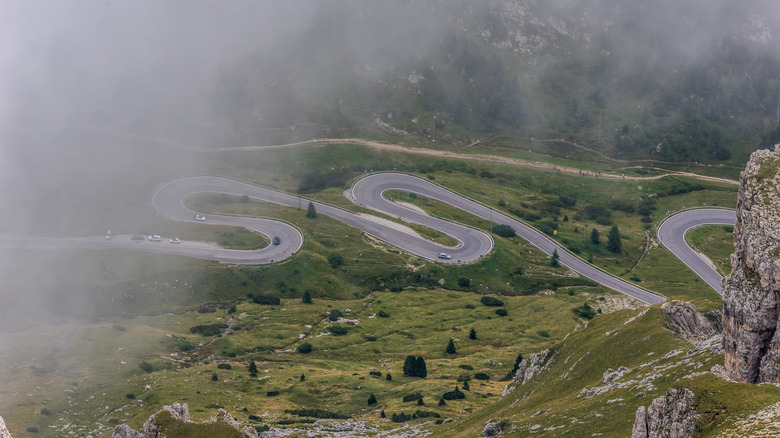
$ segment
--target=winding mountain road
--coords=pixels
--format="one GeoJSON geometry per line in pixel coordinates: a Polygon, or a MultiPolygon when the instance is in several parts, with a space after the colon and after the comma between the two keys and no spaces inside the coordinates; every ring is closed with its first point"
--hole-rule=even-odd
{"type": "MultiPolygon", "coordinates": [[[[353,201],[362,206],[413,223],[435,229],[456,239],[458,243],[455,247],[448,247],[366,217],[330,205],[312,201],[318,214],[331,217],[419,257],[443,263],[468,263],[477,261],[492,251],[494,242],[490,236],[483,231],[429,216],[418,211],[387,200],[383,195],[387,190],[398,190],[437,200],[496,223],[510,225],[523,239],[549,255],[557,248],[561,263],[582,275],[610,288],[650,304],[664,302],[664,297],[606,273],[560,247],[552,239],[519,221],[424,179],[401,173],[380,173],[367,176],[357,181],[350,190],[353,201]],[[450,254],[451,259],[438,258],[441,251],[450,254]]],[[[208,214],[207,223],[245,227],[272,238],[279,237],[279,244],[256,250],[232,250],[183,242],[177,245],[162,242],[132,241],[128,238],[57,238],[0,234],[0,247],[52,248],[83,248],[87,249],[118,248],[187,256],[233,264],[264,264],[282,260],[294,255],[303,245],[303,236],[295,226],[279,220],[208,214]]],[[[303,200],[297,196],[221,177],[197,176],[170,181],[159,186],[152,195],[151,203],[156,212],[166,219],[185,222],[198,222],[194,216],[199,213],[184,206],[185,199],[199,193],[222,193],[248,197],[285,206],[298,207],[303,200]]],[[[658,237],[664,245],[720,293],[720,275],[684,242],[684,234],[689,228],[706,224],[734,224],[734,211],[710,209],[688,211],[669,217],[659,229],[658,237]]]]}
{"type": "Polygon", "coordinates": [[[685,235],[690,229],[704,225],[734,225],[736,220],[736,214],[734,210],[718,209],[692,209],[675,214],[666,219],[659,227],[657,232],[658,238],[662,245],[672,253],[692,270],[717,292],[722,295],[721,279],[723,278],[711,264],[689,246],[685,240],[685,235]]]}

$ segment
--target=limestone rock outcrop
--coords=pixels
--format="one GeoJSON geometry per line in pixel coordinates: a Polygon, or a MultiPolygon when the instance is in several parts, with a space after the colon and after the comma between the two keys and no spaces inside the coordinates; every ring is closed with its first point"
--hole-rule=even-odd
{"type": "Polygon", "coordinates": [[[12,438],[12,437],[6,426],[2,417],[0,417],[0,438],[12,438]]]}
{"type": "Polygon", "coordinates": [[[641,405],[636,412],[635,422],[632,432],[631,438],[691,438],[696,429],[696,422],[699,418],[699,414],[694,410],[695,400],[695,395],[690,389],[673,387],[668,390],[666,395],[655,399],[647,409],[641,405]]]}
{"type": "Polygon", "coordinates": [[[503,391],[502,396],[503,398],[507,395],[519,385],[525,384],[527,382],[536,374],[544,369],[552,363],[553,350],[548,349],[541,352],[533,354],[520,363],[511,383],[507,385],[503,391]]]}
{"type": "MultiPolygon", "coordinates": [[[[112,438],[162,438],[164,435],[160,425],[157,420],[161,413],[168,412],[174,420],[178,420],[184,422],[190,422],[190,418],[187,404],[174,403],[173,405],[165,405],[161,410],[149,417],[143,426],[143,433],[140,433],[123,424],[116,427],[112,433],[112,438]]],[[[247,426],[242,429],[240,424],[228,413],[222,409],[218,409],[218,414],[205,422],[210,423],[220,422],[232,427],[240,432],[243,438],[258,438],[257,432],[254,428],[247,426]]],[[[5,438],[1,434],[0,438],[5,438]]]]}
{"type": "Polygon", "coordinates": [[[737,207],[737,218],[734,231],[735,241],[735,251],[731,256],[732,273],[723,280],[723,329],[724,365],[729,376],[736,381],[751,383],[765,382],[780,383],[780,333],[778,326],[780,311],[780,201],[780,171],[780,144],[773,151],[761,150],[754,152],[741,176],[737,207]]]}
{"type": "Polygon", "coordinates": [[[676,301],[672,301],[662,304],[662,313],[665,317],[667,327],[678,337],[692,343],[708,339],[717,334],[716,328],[708,319],[698,312],[695,306],[691,303],[676,301]]]}

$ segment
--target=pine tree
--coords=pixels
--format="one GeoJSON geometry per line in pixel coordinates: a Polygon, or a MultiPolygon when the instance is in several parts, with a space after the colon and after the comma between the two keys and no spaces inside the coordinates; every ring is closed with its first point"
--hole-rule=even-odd
{"type": "Polygon", "coordinates": [[[600,235],[597,229],[593,227],[590,237],[590,241],[595,245],[599,245],[600,241],[600,235]]]}
{"type": "Polygon", "coordinates": [[[403,366],[403,371],[404,375],[412,377],[416,377],[416,359],[414,355],[409,355],[406,359],[403,366]]]}
{"type": "Polygon", "coordinates": [[[302,301],[304,303],[311,304],[312,302],[311,293],[307,290],[303,292],[302,301]]]}
{"type": "Polygon", "coordinates": [[[386,378],[387,381],[391,381],[392,379],[392,377],[390,373],[387,373],[386,378]]]}
{"type": "Polygon", "coordinates": [[[556,248],[551,255],[550,264],[553,267],[558,267],[559,265],[559,256],[556,248]]]}
{"type": "Polygon", "coordinates": [[[471,328],[469,335],[469,339],[474,340],[478,339],[477,338],[477,335],[475,329],[473,328],[471,328]]]}
{"type": "Polygon", "coordinates": [[[384,410],[381,410],[380,414],[380,418],[386,418],[386,415],[384,410]]]}
{"type": "Polygon", "coordinates": [[[446,348],[446,353],[452,355],[457,353],[456,348],[454,344],[454,342],[452,338],[450,338],[446,348]]]}
{"type": "Polygon", "coordinates": [[[305,381],[305,374],[302,373],[300,377],[300,381],[302,382],[305,381]]]}
{"type": "Polygon", "coordinates": [[[248,367],[248,371],[251,373],[255,373],[255,375],[258,371],[256,364],[255,365],[254,361],[251,361],[248,367]]]}
{"type": "Polygon", "coordinates": [[[316,210],[314,204],[311,202],[309,202],[307,209],[306,217],[309,218],[316,218],[317,216],[316,210]]]}
{"type": "Polygon", "coordinates": [[[369,406],[377,403],[377,400],[374,394],[373,393],[369,396],[368,400],[368,404],[369,406]]]}
{"type": "Polygon", "coordinates": [[[444,398],[440,398],[438,405],[439,406],[447,406],[446,401],[445,402],[444,398]]]}
{"type": "Polygon", "coordinates": [[[416,368],[417,376],[422,378],[426,378],[427,376],[427,367],[425,362],[422,356],[418,356],[416,362],[416,368]]]}
{"type": "Polygon", "coordinates": [[[608,239],[606,247],[610,251],[614,253],[620,253],[622,249],[622,243],[620,234],[619,230],[617,226],[613,226],[610,231],[608,235],[608,239]]]}
{"type": "Polygon", "coordinates": [[[462,386],[464,390],[470,391],[470,387],[469,382],[468,380],[465,380],[462,386]]]}
{"type": "Polygon", "coordinates": [[[213,373],[211,378],[213,382],[214,381],[218,381],[219,379],[216,373],[213,373]]]}

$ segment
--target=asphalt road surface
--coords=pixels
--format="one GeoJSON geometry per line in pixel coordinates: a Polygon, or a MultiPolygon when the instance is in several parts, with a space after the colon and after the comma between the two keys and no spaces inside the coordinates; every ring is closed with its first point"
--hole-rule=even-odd
{"type": "MultiPolygon", "coordinates": [[[[664,297],[606,273],[560,247],[550,238],[523,223],[421,178],[399,173],[381,173],[367,176],[357,181],[351,189],[353,200],[358,204],[403,220],[435,229],[456,239],[459,243],[454,247],[448,247],[339,208],[313,201],[318,215],[329,216],[419,257],[443,263],[468,263],[477,261],[493,250],[493,239],[483,231],[435,218],[387,200],[382,194],[389,190],[400,190],[443,202],[498,224],[507,224],[532,245],[550,255],[557,248],[560,263],[605,286],[650,304],[664,302],[664,297]],[[441,252],[449,254],[451,259],[438,258],[441,252]]],[[[107,241],[103,236],[90,238],[57,238],[0,234],[0,247],[51,248],[81,248],[88,249],[119,248],[187,256],[235,264],[264,264],[282,260],[295,254],[303,244],[303,236],[297,228],[282,221],[276,220],[208,214],[205,223],[245,227],[266,235],[270,239],[280,237],[280,244],[256,250],[231,250],[187,242],[171,245],[166,238],[161,242],[133,241],[127,236],[119,236],[107,241]]],[[[185,198],[198,193],[227,193],[292,207],[307,206],[309,201],[296,196],[221,177],[200,176],[180,179],[163,184],[154,191],[151,204],[158,214],[170,220],[196,223],[195,212],[184,205],[185,198]]],[[[734,211],[710,209],[689,211],[670,217],[659,229],[659,240],[715,289],[720,291],[720,276],[685,243],[684,234],[689,228],[706,224],[734,224],[734,211]]]]}
{"type": "Polygon", "coordinates": [[[685,242],[685,233],[692,228],[704,225],[734,225],[736,220],[736,214],[734,210],[716,209],[694,209],[684,211],[671,216],[659,226],[657,234],[661,244],[678,258],[715,290],[718,294],[722,294],[721,276],[713,266],[704,259],[685,242]]]}

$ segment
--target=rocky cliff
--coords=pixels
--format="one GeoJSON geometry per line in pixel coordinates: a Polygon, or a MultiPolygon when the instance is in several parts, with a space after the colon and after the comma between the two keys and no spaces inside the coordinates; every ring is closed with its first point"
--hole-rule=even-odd
{"type": "Polygon", "coordinates": [[[2,417],[0,417],[0,438],[12,438],[6,426],[2,417]]]}
{"type": "MultiPolygon", "coordinates": [[[[193,431],[198,430],[198,425],[191,423],[187,404],[174,403],[173,405],[165,405],[161,410],[149,417],[143,426],[143,433],[138,432],[123,424],[115,428],[112,434],[112,438],[160,438],[168,436],[189,436],[193,431]],[[189,424],[190,428],[184,427],[189,424]]],[[[221,437],[233,436],[245,438],[258,438],[256,430],[248,426],[243,427],[229,414],[219,408],[217,415],[201,425],[219,424],[222,428],[211,428],[207,430],[211,433],[215,433],[221,437]]],[[[200,432],[206,432],[205,427],[200,432]]]]}
{"type": "Polygon", "coordinates": [[[736,381],[751,383],[764,382],[780,383],[780,337],[778,333],[778,317],[780,313],[780,203],[778,199],[780,195],[780,144],[773,151],[761,150],[754,152],[741,176],[737,207],[737,218],[734,231],[735,241],[735,252],[731,255],[732,273],[723,280],[723,344],[725,356],[724,365],[729,376],[736,381]]]}

